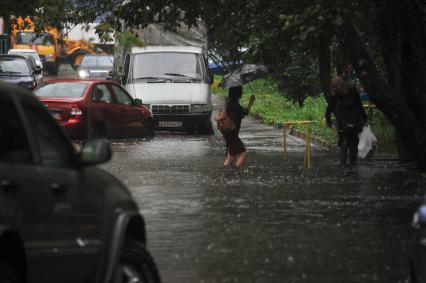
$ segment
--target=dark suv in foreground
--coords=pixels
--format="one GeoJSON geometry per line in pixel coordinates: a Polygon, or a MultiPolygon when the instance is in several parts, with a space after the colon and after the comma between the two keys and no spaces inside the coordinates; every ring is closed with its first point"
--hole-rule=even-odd
{"type": "Polygon", "coordinates": [[[111,157],[111,149],[107,140],[95,140],[87,142],[78,153],[49,112],[35,97],[23,89],[0,82],[0,282],[74,282],[160,282],[158,271],[146,247],[146,233],[143,219],[127,188],[113,176],[93,165],[108,161],[111,157]]]}

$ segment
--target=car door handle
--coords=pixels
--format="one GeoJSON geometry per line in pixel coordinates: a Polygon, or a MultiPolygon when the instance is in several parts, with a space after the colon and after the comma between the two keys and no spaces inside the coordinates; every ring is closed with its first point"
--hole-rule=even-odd
{"type": "Polygon", "coordinates": [[[8,192],[15,191],[19,188],[19,184],[15,182],[8,180],[1,180],[0,183],[0,188],[5,191],[8,192]]]}
{"type": "Polygon", "coordinates": [[[50,186],[53,192],[56,193],[65,193],[67,190],[65,186],[58,183],[52,183],[50,186]]]}

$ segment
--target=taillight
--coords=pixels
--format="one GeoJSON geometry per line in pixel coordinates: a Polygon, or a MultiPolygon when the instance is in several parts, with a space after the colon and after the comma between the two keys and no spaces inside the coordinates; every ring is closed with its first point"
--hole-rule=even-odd
{"type": "Polygon", "coordinates": [[[77,107],[72,107],[70,111],[70,115],[73,116],[79,116],[83,115],[83,113],[81,109],[77,107]]]}

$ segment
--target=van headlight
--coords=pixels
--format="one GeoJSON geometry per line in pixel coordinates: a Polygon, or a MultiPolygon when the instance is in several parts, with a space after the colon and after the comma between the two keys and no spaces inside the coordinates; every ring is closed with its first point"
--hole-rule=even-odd
{"type": "Polygon", "coordinates": [[[78,76],[81,78],[85,78],[89,77],[89,72],[86,70],[79,70],[78,72],[78,76]]]}
{"type": "Polygon", "coordinates": [[[191,104],[191,112],[207,112],[208,110],[207,105],[205,104],[191,104]]]}

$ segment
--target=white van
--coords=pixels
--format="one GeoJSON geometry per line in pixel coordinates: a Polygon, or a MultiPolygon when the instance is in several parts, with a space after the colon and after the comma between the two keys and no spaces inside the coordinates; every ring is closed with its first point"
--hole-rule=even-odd
{"type": "Polygon", "coordinates": [[[211,128],[211,119],[212,107],[210,86],[213,80],[209,73],[205,58],[201,47],[187,46],[148,46],[141,48],[133,48],[125,56],[122,72],[121,82],[128,92],[135,98],[141,99],[143,104],[149,107],[153,113],[157,128],[172,130],[195,130],[199,132],[209,132],[211,128]]]}

